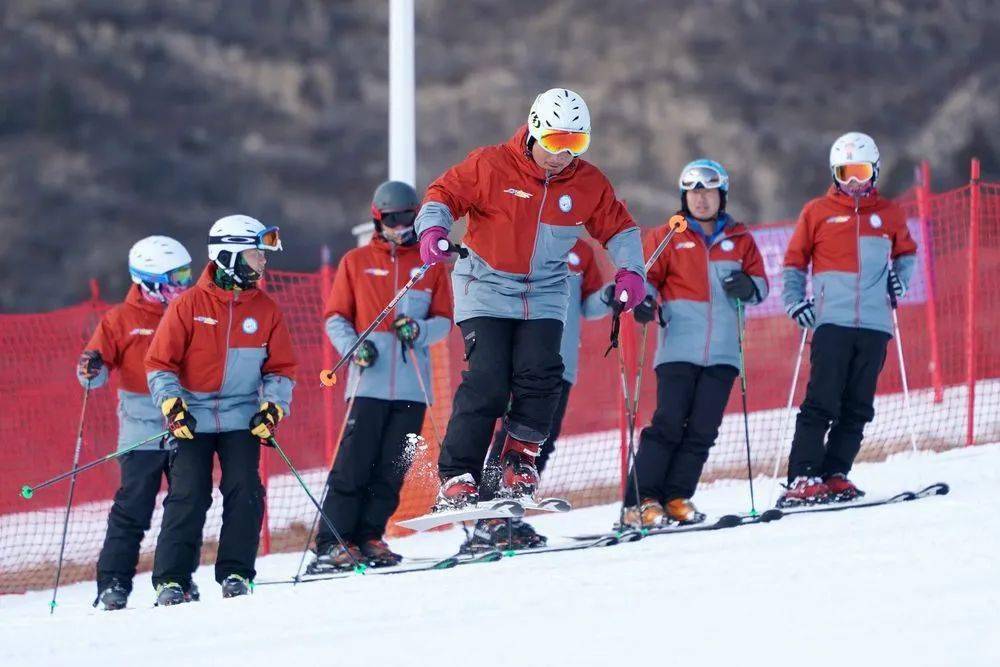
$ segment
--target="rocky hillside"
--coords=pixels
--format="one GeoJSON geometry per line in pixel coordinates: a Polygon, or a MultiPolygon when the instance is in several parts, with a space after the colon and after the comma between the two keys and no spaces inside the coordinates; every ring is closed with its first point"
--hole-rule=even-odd
{"type": "MultiPolygon", "coordinates": [[[[200,259],[208,225],[219,215],[240,210],[283,227],[286,251],[272,266],[303,270],[316,267],[322,242],[339,251],[351,245],[349,227],[365,219],[370,191],[386,176],[387,2],[378,0],[5,0],[0,12],[0,311],[32,311],[66,305],[86,296],[86,278],[96,275],[110,298],[126,286],[125,254],[132,241],[149,233],[169,233],[187,242],[200,259]]],[[[936,187],[952,187],[966,181],[969,156],[980,155],[987,173],[1000,178],[1000,14],[991,0],[842,0],[838,2],[745,0],[599,2],[595,0],[513,1],[419,0],[417,21],[419,186],[423,186],[477,144],[501,141],[521,122],[535,93],[553,85],[573,87],[588,99],[594,118],[594,143],[588,158],[606,170],[643,224],[656,224],[678,204],[674,185],[678,169],[690,158],[709,154],[731,168],[733,212],[750,220],[788,218],[827,182],[826,155],[830,141],[843,131],[860,128],[876,136],[884,154],[883,189],[895,194],[909,186],[916,160],[932,159],[936,187]]]]}

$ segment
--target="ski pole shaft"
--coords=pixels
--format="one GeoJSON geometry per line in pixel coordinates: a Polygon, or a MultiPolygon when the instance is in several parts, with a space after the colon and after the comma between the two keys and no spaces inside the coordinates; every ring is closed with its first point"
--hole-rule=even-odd
{"type": "Polygon", "coordinates": [[[645,264],[645,270],[648,272],[659,257],[669,244],[676,233],[685,231],[688,226],[687,220],[684,216],[678,215],[674,215],[668,221],[668,225],[670,230],[659,244],[645,264]]]}
{"type": "MultiPolygon", "coordinates": [[[[349,396],[344,415],[337,437],[335,441],[339,445],[343,438],[353,407],[362,376],[365,368],[361,368],[358,374],[349,389],[349,396]]],[[[316,513],[305,542],[299,564],[293,582],[293,586],[299,582],[303,566],[311,543],[317,529],[320,518],[319,513],[316,513]]],[[[320,507],[324,504],[331,485],[331,481],[324,485],[324,490],[320,502],[320,507]]],[[[327,466],[332,468],[333,462],[333,456],[327,466]]]]}
{"type": "Polygon", "coordinates": [[[743,301],[737,298],[737,321],[738,331],[739,369],[745,437],[749,491],[751,504],[751,516],[757,516],[753,484],[753,475],[749,431],[747,397],[747,387],[744,352],[744,335],[745,311],[743,301]]]}
{"type": "Polygon", "coordinates": [[[305,493],[317,510],[321,518],[350,559],[355,571],[362,574],[366,568],[355,558],[350,549],[333,523],[325,513],[313,494],[312,494],[286,454],[273,436],[267,439],[270,444],[278,453],[305,493]]]}
{"type": "MultiPolygon", "coordinates": [[[[322,385],[328,387],[336,385],[336,372],[350,361],[354,353],[368,337],[385,319],[392,310],[409,290],[416,284],[430,268],[432,264],[423,264],[412,276],[361,334],[354,343],[335,365],[332,369],[325,369],[321,371],[320,378],[322,385]]],[[[438,244],[441,251],[456,253],[463,258],[468,257],[468,250],[461,246],[451,243],[445,239],[441,239],[438,244]]]]}
{"type": "Polygon", "coordinates": [[[904,407],[906,414],[906,418],[909,438],[912,450],[915,454],[918,450],[917,447],[914,423],[914,415],[912,411],[901,338],[897,312],[897,307],[898,303],[895,294],[890,290],[890,298],[892,309],[892,315],[895,341],[897,350],[900,373],[904,399],[904,407]]]}
{"type": "Polygon", "coordinates": [[[792,407],[797,386],[808,333],[808,329],[803,328],[799,346],[791,385],[786,406],[785,415],[778,447],[775,453],[772,478],[771,492],[767,506],[772,508],[774,501],[774,494],[777,488],[780,462],[784,449],[780,443],[790,439],[788,435],[789,425],[791,421],[792,407]]]}
{"type": "Polygon", "coordinates": [[[120,450],[118,450],[96,460],[56,476],[50,479],[35,485],[24,485],[21,490],[22,497],[26,499],[31,499],[36,492],[65,479],[86,471],[106,462],[120,457],[150,442],[167,436],[170,432],[165,430],[141,441],[120,450]]]}
{"type": "Polygon", "coordinates": [[[420,371],[417,358],[411,346],[408,351],[418,382],[427,406],[427,416],[430,422],[432,431],[439,448],[442,442],[439,432],[437,428],[436,421],[431,410],[431,404],[428,391],[424,380],[420,371]]]}
{"type": "MultiPolygon", "coordinates": [[[[54,613],[60,581],[68,529],[68,525],[75,488],[76,476],[74,472],[69,489],[57,566],[52,598],[50,604],[50,615],[54,613]]],[[[78,467],[80,454],[82,446],[82,436],[91,383],[88,379],[84,389],[82,404],[74,451],[73,464],[74,469],[78,467]]]]}

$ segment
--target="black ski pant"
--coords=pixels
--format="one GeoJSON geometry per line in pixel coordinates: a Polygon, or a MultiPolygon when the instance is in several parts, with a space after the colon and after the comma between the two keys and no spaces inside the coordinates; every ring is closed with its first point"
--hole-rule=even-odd
{"type": "MultiPolygon", "coordinates": [[[[328,478],[323,510],[345,540],[358,545],[371,539],[381,539],[389,519],[398,506],[400,491],[411,462],[407,450],[407,433],[421,433],[426,407],[425,403],[358,397],[354,403],[335,460],[328,478]]],[[[337,541],[325,523],[321,519],[317,536],[317,551],[322,552],[337,541]]]]}
{"type": "Polygon", "coordinates": [[[880,331],[826,324],[817,328],[813,334],[810,354],[811,370],[805,398],[798,413],[788,466],[788,481],[800,476],[821,477],[838,473],[849,474],[861,446],[864,426],[874,418],[874,399],[879,374],[884,364],[890,335],[880,331]]]}
{"type": "Polygon", "coordinates": [[[521,320],[477,316],[459,323],[463,335],[468,368],[462,374],[462,381],[455,394],[453,409],[439,459],[439,469],[442,480],[469,472],[479,483],[485,459],[497,421],[506,411],[505,426],[514,437],[524,441],[542,443],[548,435],[554,412],[559,401],[564,368],[560,352],[563,324],[555,319],[521,320]]]}
{"type": "MultiPolygon", "coordinates": [[[[482,480],[480,487],[480,498],[484,500],[494,499],[499,484],[501,468],[500,457],[507,434],[506,428],[502,425],[496,432],[484,468],[482,480]]],[[[573,386],[570,382],[562,379],[562,389],[551,424],[548,437],[542,444],[540,453],[536,460],[536,465],[539,475],[543,472],[552,453],[561,431],[561,427],[566,411],[571,390],[573,386]]]]}
{"type": "Polygon", "coordinates": [[[679,498],[691,498],[694,494],[710,449],[714,444],[738,369],[729,365],[701,366],[685,362],[670,362],[657,365],[657,402],[650,426],[642,430],[635,465],[640,499],[635,497],[635,486],[630,475],[627,481],[626,505],[635,505],[643,498],[653,498],[662,503],[679,498]]]}
{"type": "MultiPolygon", "coordinates": [[[[165,450],[139,450],[125,454],[117,459],[120,468],[121,480],[108,516],[106,536],[97,563],[97,585],[99,593],[115,579],[130,592],[137,567],[141,542],[145,533],[149,529],[157,495],[161,486],[161,479],[167,479],[169,485],[169,452],[165,450]]],[[[195,571],[200,563],[200,540],[190,570],[195,571]]]]}
{"type": "Polygon", "coordinates": [[[256,573],[254,566],[258,548],[264,510],[265,491],[259,475],[260,441],[247,430],[198,434],[191,440],[177,440],[177,445],[170,455],[170,487],[164,502],[163,521],[155,553],[152,582],[154,587],[162,583],[173,582],[187,588],[190,582],[191,564],[199,549],[207,511],[212,503],[212,477],[214,457],[218,454],[221,470],[220,490],[223,500],[222,524],[215,567],[215,578],[220,583],[231,574],[237,574],[252,580],[256,573]]]}

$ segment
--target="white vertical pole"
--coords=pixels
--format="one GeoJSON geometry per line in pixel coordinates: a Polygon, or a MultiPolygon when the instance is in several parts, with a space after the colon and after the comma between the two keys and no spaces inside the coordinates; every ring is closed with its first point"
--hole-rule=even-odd
{"type": "Polygon", "coordinates": [[[415,49],[414,26],[414,0],[389,0],[389,178],[415,186],[416,157],[415,152],[415,76],[414,59],[415,49]]]}

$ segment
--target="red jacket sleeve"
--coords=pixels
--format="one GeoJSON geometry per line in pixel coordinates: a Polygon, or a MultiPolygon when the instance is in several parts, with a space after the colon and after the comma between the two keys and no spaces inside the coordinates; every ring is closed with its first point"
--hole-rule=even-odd
{"type": "Polygon", "coordinates": [[[762,256],[756,243],[752,236],[748,235],[749,241],[743,260],[742,271],[750,276],[761,278],[769,285],[762,256]]]}
{"type": "Polygon", "coordinates": [[[153,337],[145,357],[145,367],[147,372],[164,371],[178,374],[190,342],[191,334],[191,307],[184,299],[170,303],[153,337]]]}
{"type": "Polygon", "coordinates": [[[279,309],[275,315],[274,321],[268,341],[268,356],[261,368],[261,375],[280,375],[294,381],[297,368],[297,363],[289,331],[286,325],[282,314],[279,309]]]}
{"type": "Polygon", "coordinates": [[[600,290],[603,285],[603,281],[600,268],[595,258],[593,250],[586,242],[581,242],[579,246],[578,254],[581,258],[582,269],[581,298],[586,299],[591,295],[600,290]]]}
{"type": "Polygon", "coordinates": [[[359,328],[355,321],[356,311],[356,305],[353,284],[351,253],[349,252],[341,260],[336,271],[332,287],[327,297],[323,317],[324,321],[335,315],[339,315],[350,321],[354,327],[359,328]]]}
{"type": "Polygon", "coordinates": [[[811,260],[813,246],[813,230],[809,213],[811,208],[807,205],[800,214],[796,224],[785,255],[784,266],[798,269],[806,272],[811,260]]]}
{"type": "Polygon", "coordinates": [[[622,202],[618,199],[611,184],[604,175],[599,173],[601,192],[598,204],[590,218],[586,221],[585,226],[591,236],[605,247],[609,240],[623,231],[637,226],[633,219],[622,202]]]}
{"type": "Polygon", "coordinates": [[[892,236],[892,245],[891,258],[894,259],[904,255],[915,254],[917,250],[917,244],[910,234],[908,226],[906,223],[906,216],[902,209],[897,206],[893,207],[894,218],[897,223],[893,225],[892,236]]]}
{"type": "Polygon", "coordinates": [[[447,206],[455,220],[465,216],[472,207],[473,209],[479,199],[480,185],[488,181],[488,175],[482,172],[483,157],[487,147],[482,147],[473,151],[462,161],[448,170],[428,186],[422,203],[437,202],[447,206]]]}
{"type": "Polygon", "coordinates": [[[120,350],[118,346],[118,336],[115,325],[115,311],[111,310],[103,315],[98,325],[84,349],[97,351],[106,365],[111,369],[120,366],[120,350]]]}

